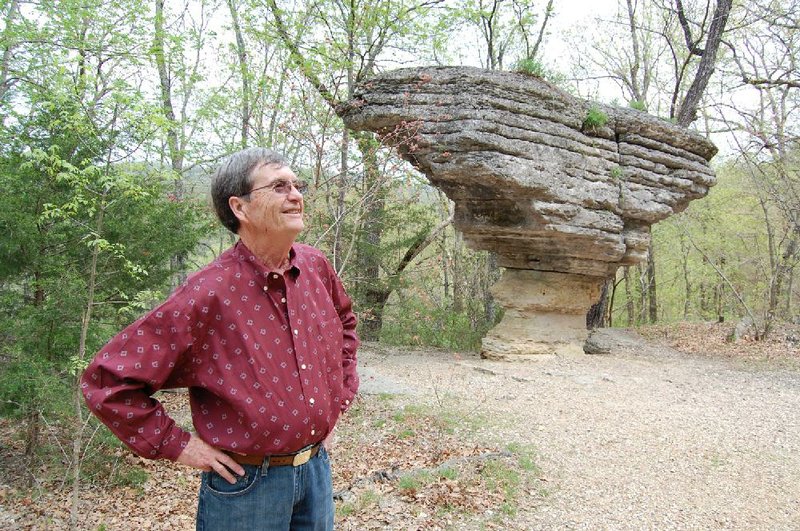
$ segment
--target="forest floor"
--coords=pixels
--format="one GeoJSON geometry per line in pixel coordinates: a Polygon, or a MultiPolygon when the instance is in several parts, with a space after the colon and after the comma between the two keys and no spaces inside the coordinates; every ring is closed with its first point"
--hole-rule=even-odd
{"type": "MultiPolygon", "coordinates": [[[[474,354],[368,345],[360,350],[362,395],[337,428],[332,454],[337,505],[337,529],[455,529],[800,529],[800,329],[780,329],[766,342],[727,343],[728,325],[685,324],[608,332],[609,354],[543,358],[532,362],[490,362],[474,354]]],[[[80,530],[193,530],[198,473],[170,463],[141,460],[120,449],[115,463],[129,481],[110,485],[86,485],[81,494],[80,530]]],[[[19,425],[0,419],[0,529],[66,529],[71,501],[62,474],[44,458],[24,467],[19,425]],[[32,476],[33,488],[24,484],[32,476]]],[[[181,423],[188,419],[185,394],[169,393],[162,398],[181,423]]]]}

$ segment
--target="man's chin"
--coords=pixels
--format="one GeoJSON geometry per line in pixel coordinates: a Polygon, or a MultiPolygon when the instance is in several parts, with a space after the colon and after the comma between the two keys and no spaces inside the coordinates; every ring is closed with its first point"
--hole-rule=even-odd
{"type": "Polygon", "coordinates": [[[296,237],[305,230],[305,225],[301,222],[299,223],[291,223],[286,225],[285,230],[287,233],[291,233],[293,237],[296,237]]]}

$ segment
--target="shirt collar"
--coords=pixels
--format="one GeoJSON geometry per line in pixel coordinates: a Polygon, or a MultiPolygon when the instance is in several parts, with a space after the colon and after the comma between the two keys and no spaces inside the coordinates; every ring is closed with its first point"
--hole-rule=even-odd
{"type": "MultiPolygon", "coordinates": [[[[237,261],[250,264],[258,274],[266,278],[271,272],[255,254],[239,239],[235,245],[233,251],[234,256],[237,261]]],[[[299,266],[305,262],[298,255],[295,243],[293,244],[289,252],[290,267],[287,271],[294,279],[300,274],[301,270],[299,266]]]]}

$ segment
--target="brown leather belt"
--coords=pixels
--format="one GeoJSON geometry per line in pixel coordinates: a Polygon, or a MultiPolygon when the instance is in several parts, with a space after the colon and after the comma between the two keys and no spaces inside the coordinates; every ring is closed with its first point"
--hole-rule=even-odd
{"type": "Polygon", "coordinates": [[[290,454],[263,456],[247,454],[239,454],[227,451],[225,453],[230,456],[233,460],[240,464],[253,465],[259,466],[263,464],[271,467],[276,466],[299,466],[306,463],[318,453],[321,443],[317,443],[306,447],[294,453],[290,454]]]}

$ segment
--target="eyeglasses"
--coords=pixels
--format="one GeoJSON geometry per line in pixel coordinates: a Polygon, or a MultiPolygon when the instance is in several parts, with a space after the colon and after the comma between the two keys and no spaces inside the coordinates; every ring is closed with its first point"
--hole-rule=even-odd
{"type": "Polygon", "coordinates": [[[269,184],[253,189],[239,197],[246,197],[259,190],[266,189],[279,194],[288,195],[293,187],[303,196],[308,190],[308,183],[302,180],[292,181],[284,179],[279,179],[269,184]]]}

